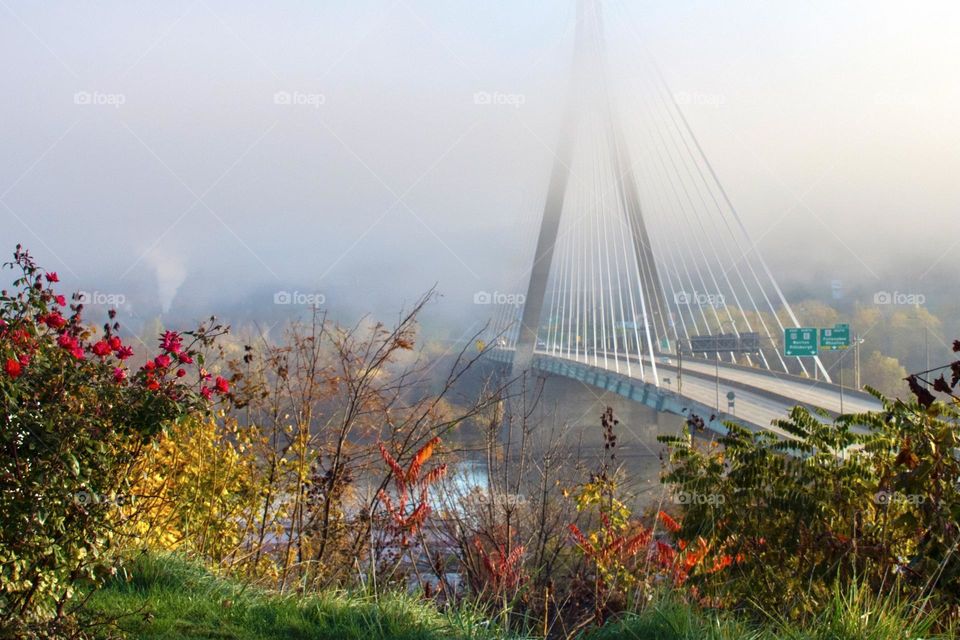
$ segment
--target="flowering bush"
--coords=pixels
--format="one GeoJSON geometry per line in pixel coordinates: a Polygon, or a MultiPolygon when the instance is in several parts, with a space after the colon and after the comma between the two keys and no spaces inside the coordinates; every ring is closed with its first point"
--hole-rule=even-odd
{"type": "Polygon", "coordinates": [[[109,567],[106,554],[116,542],[115,528],[109,513],[126,492],[127,471],[147,444],[163,427],[205,408],[212,393],[229,391],[227,380],[214,380],[202,367],[202,351],[224,328],[213,326],[182,334],[167,332],[161,337],[158,351],[134,372],[127,366],[134,350],[123,342],[113,312],[100,332],[83,324],[83,304],[69,302],[52,288],[59,280],[57,273],[44,273],[19,245],[12,261],[4,266],[18,272],[11,291],[0,292],[0,405],[3,424],[0,430],[0,605],[0,633],[23,633],[24,626],[64,617],[71,598],[82,581],[95,580],[109,567]]]}

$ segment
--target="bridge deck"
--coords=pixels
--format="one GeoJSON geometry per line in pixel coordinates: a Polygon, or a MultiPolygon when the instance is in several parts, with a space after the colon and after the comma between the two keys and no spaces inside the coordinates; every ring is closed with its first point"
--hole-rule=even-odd
{"type": "MultiPolygon", "coordinates": [[[[840,388],[836,385],[786,374],[780,374],[759,369],[755,370],[721,363],[719,367],[719,407],[717,407],[717,374],[714,362],[700,359],[683,358],[682,395],[678,393],[676,359],[671,357],[668,362],[658,361],[657,366],[660,382],[658,392],[678,398],[689,400],[701,410],[707,408],[721,419],[733,418],[751,427],[765,429],[786,437],[787,434],[771,425],[774,420],[784,418],[792,407],[798,404],[825,410],[834,415],[840,413],[840,388]],[[734,409],[729,412],[726,394],[733,390],[736,399],[734,409]]],[[[606,371],[643,384],[638,360],[633,357],[629,373],[621,353],[619,362],[610,356],[605,360],[602,354],[559,356],[542,349],[536,351],[536,356],[562,362],[578,363],[595,370],[606,371]]],[[[881,403],[867,394],[844,388],[843,412],[854,413],[881,410],[881,403]]],[[[647,382],[652,381],[649,358],[645,358],[643,363],[647,382]]],[[[501,359],[509,361],[513,350],[503,349],[501,359]]]]}

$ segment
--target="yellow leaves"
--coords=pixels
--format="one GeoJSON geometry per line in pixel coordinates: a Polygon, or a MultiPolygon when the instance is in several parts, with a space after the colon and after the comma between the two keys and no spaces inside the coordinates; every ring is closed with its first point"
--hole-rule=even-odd
{"type": "Polygon", "coordinates": [[[124,533],[147,547],[169,550],[177,549],[218,559],[231,552],[243,535],[243,524],[238,515],[251,512],[258,500],[260,477],[256,472],[254,456],[244,454],[239,442],[260,442],[261,434],[252,428],[238,429],[235,420],[211,418],[195,418],[176,425],[158,439],[152,455],[144,456],[133,471],[130,493],[139,497],[134,519],[125,525],[124,533]]]}

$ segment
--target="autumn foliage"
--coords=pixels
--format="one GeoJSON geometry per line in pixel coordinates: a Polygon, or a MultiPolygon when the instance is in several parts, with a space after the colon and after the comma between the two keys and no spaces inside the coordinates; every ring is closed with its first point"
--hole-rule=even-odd
{"type": "Polygon", "coordinates": [[[217,385],[202,368],[203,351],[223,330],[218,326],[202,326],[189,334],[169,332],[159,338],[159,345],[136,370],[128,366],[135,352],[121,337],[112,311],[100,332],[84,324],[83,305],[54,290],[59,275],[42,270],[20,246],[6,267],[17,273],[11,290],[0,293],[0,408],[5,424],[0,433],[0,608],[0,630],[13,636],[47,620],[63,618],[81,586],[96,583],[111,567],[110,551],[119,543],[115,506],[127,500],[130,468],[158,433],[190,414],[204,411],[217,385]]]}
{"type": "Polygon", "coordinates": [[[424,444],[413,456],[407,468],[403,469],[389,452],[383,443],[379,443],[379,450],[384,461],[390,469],[394,497],[386,490],[379,491],[379,498],[388,516],[389,529],[399,537],[401,545],[405,547],[410,543],[411,537],[419,531],[431,511],[428,493],[431,486],[446,474],[447,466],[443,464],[437,466],[424,473],[424,467],[433,455],[434,450],[440,443],[440,437],[435,437],[424,444]]]}

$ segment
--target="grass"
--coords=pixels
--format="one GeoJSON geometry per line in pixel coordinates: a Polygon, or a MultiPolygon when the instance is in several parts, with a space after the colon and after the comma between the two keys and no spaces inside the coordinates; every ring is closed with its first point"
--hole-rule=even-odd
{"type": "MultiPolygon", "coordinates": [[[[147,640],[188,640],[211,639],[246,640],[391,640],[485,640],[504,637],[486,620],[468,608],[444,613],[414,596],[398,594],[376,597],[360,594],[328,592],[306,597],[286,596],[247,587],[231,580],[215,577],[202,568],[174,555],[143,555],[129,565],[127,578],[116,578],[92,595],[85,609],[85,618],[116,619],[116,625],[126,637],[147,640]]],[[[917,616],[917,604],[876,596],[865,589],[838,593],[811,623],[800,629],[771,612],[762,629],[727,615],[698,610],[668,597],[650,605],[641,612],[625,615],[601,628],[589,632],[580,640],[905,640],[934,639],[931,628],[934,621],[929,615],[917,616]]],[[[117,636],[115,628],[102,627],[102,638],[117,636]]]]}
{"type": "Polygon", "coordinates": [[[899,600],[893,597],[878,597],[868,591],[855,589],[845,593],[836,593],[825,608],[802,628],[792,624],[775,614],[767,615],[769,622],[762,627],[747,624],[728,615],[720,615],[697,611],[688,606],[668,599],[653,605],[638,614],[630,614],[590,634],[588,640],[896,640],[927,640],[956,638],[955,632],[938,636],[932,633],[935,620],[929,615],[918,615],[917,604],[899,600]]]}
{"type": "MultiPolygon", "coordinates": [[[[238,583],[215,577],[199,567],[175,556],[145,556],[138,557],[128,569],[128,579],[115,579],[92,595],[85,608],[85,617],[108,619],[116,618],[119,629],[129,637],[144,640],[180,640],[209,639],[242,640],[378,640],[382,638],[409,640],[471,639],[482,640],[501,637],[484,620],[470,612],[441,613],[435,608],[413,597],[399,594],[376,598],[333,591],[307,597],[285,596],[244,587],[238,583]]],[[[105,626],[102,636],[107,637],[108,632],[105,626]]]]}

